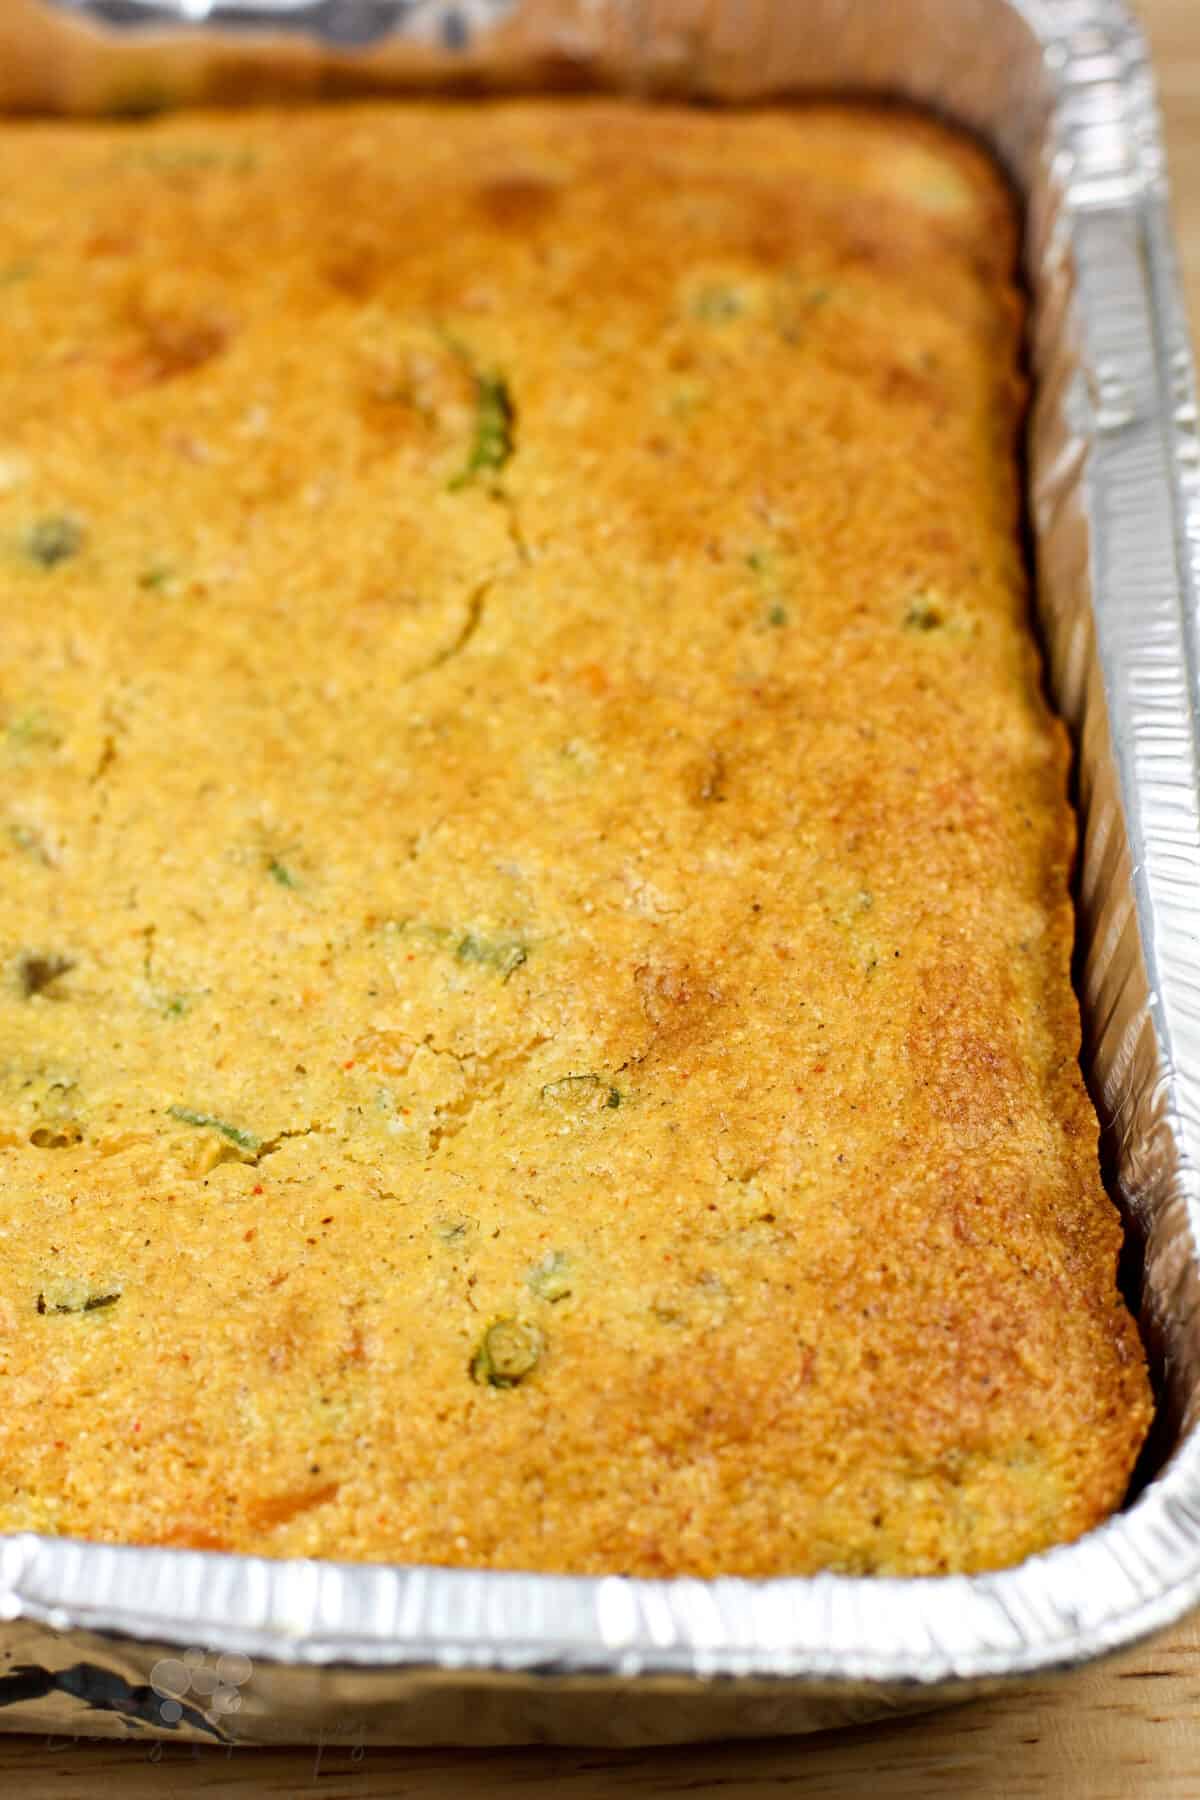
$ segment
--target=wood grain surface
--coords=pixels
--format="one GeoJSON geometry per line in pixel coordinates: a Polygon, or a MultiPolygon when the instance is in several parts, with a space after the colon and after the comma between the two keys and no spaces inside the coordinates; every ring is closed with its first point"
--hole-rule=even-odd
{"type": "MultiPolygon", "coordinates": [[[[872,1800],[924,1800],[971,1795],[976,1800],[1196,1800],[1200,1793],[1200,1618],[1199,1614],[1151,1644],[1081,1673],[1015,1689],[989,1701],[873,1727],[803,1739],[637,1753],[555,1750],[456,1753],[426,1751],[213,1750],[0,1737],[0,1795],[29,1800],[174,1800],[175,1795],[251,1800],[314,1794],[322,1799],[509,1800],[543,1794],[562,1800],[687,1796],[687,1800],[765,1800],[869,1795],[872,1800]]],[[[1200,319],[1200,0],[1142,0],[1141,8],[1155,54],[1167,128],[1181,257],[1193,320],[1200,319]]]]}

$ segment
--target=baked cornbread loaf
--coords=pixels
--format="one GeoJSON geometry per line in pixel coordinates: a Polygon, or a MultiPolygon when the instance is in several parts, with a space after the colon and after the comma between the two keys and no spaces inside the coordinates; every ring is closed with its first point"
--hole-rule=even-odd
{"type": "Polygon", "coordinates": [[[1072,984],[1066,738],[1043,701],[1018,535],[1016,222],[1003,183],[973,146],[914,116],[845,106],[722,116],[587,100],[192,116],[129,126],[7,125],[0,139],[0,558],[0,956],[0,1367],[0,1526],[131,1542],[467,1565],[626,1573],[929,1572],[1000,1566],[1086,1529],[1120,1502],[1151,1412],[1141,1345],[1115,1285],[1120,1222],[1101,1185],[1072,984]]]}

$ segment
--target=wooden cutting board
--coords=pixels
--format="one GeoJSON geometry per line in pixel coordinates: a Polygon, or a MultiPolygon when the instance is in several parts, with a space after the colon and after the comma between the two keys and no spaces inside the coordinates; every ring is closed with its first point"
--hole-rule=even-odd
{"type": "MultiPolygon", "coordinates": [[[[112,1745],[0,1736],[0,1794],[23,1800],[169,1800],[188,1794],[223,1800],[293,1800],[310,1792],[321,1800],[374,1800],[517,1800],[543,1792],[557,1800],[687,1796],[689,1800],[767,1800],[869,1795],[871,1800],[1074,1800],[1196,1800],[1200,1793],[1200,1618],[1199,1614],[1163,1637],[1101,1667],[1016,1689],[999,1698],[876,1727],[806,1739],[642,1753],[554,1750],[496,1752],[236,1750],[229,1754],[174,1746],[112,1745]]],[[[1167,127],[1181,255],[1193,319],[1200,319],[1200,0],[1142,0],[1141,10],[1152,40],[1167,127]]]]}

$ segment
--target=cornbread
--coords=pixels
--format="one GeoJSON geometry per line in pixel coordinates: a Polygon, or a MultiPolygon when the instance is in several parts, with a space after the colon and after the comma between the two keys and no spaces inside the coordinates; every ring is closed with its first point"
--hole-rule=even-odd
{"type": "Polygon", "coordinates": [[[984,1570],[1078,1535],[1119,1504],[1151,1414],[1143,1354],[1115,1285],[1121,1226],[1101,1183],[1071,978],[1069,748],[1042,695],[1019,537],[1017,223],[1003,182],[973,145],[913,115],[844,105],[731,114],[545,100],[196,115],[129,125],[6,125],[0,138],[0,860],[0,1529],[263,1553],[644,1575],[984,1570]]]}

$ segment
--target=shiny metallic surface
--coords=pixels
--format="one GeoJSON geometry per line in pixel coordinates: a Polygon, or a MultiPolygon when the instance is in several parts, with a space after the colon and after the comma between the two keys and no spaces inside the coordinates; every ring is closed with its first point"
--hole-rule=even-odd
{"type": "Polygon", "coordinates": [[[1163,1467],[1125,1512],[1082,1540],[996,1574],[911,1581],[843,1578],[658,1582],[290,1562],[18,1537],[0,1541],[0,1727],[111,1735],[340,1743],[656,1742],[811,1730],[965,1696],[1034,1671],[1074,1664],[1163,1626],[1200,1599],[1200,747],[1200,449],[1192,368],[1167,219],[1161,134],[1142,40],[1119,0],[451,0],[95,0],[9,0],[0,33],[0,103],[85,110],[136,102],[437,84],[470,73],[501,86],[564,70],[604,85],[717,98],[850,89],[909,97],[971,125],[999,152],[1028,200],[1028,271],[1033,308],[1029,503],[1051,692],[1076,736],[1082,845],[1079,903],[1085,1059],[1101,1114],[1107,1163],[1145,1258],[1141,1315],[1162,1389],[1163,1467]]]}

